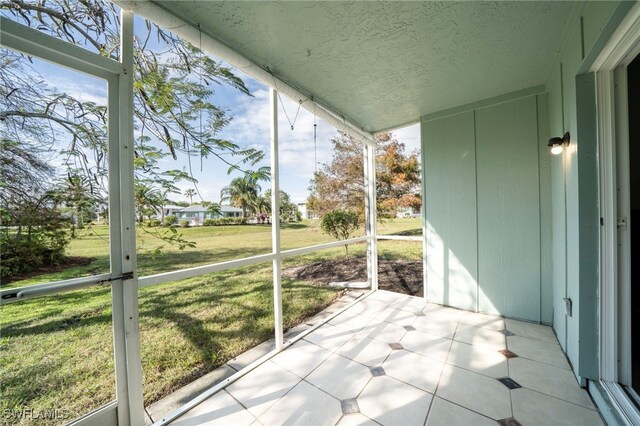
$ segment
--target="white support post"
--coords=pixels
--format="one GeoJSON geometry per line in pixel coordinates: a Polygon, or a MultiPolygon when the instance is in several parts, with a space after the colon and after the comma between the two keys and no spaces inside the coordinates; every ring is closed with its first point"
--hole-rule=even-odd
{"type": "Polygon", "coordinates": [[[427,218],[427,212],[425,200],[427,198],[426,185],[426,172],[425,168],[426,162],[426,154],[424,138],[424,126],[421,125],[420,142],[420,151],[421,159],[420,163],[421,175],[421,196],[422,200],[421,215],[422,237],[422,244],[423,248],[422,252],[423,274],[423,297],[427,303],[428,299],[428,276],[427,272],[428,270],[427,265],[428,243],[429,230],[427,218]]]}
{"type": "Polygon", "coordinates": [[[274,302],[275,344],[276,351],[280,351],[283,347],[284,340],[283,335],[282,293],[281,278],[281,253],[279,213],[280,209],[279,184],[278,126],[278,95],[275,89],[271,87],[270,92],[271,120],[271,188],[272,192],[271,209],[272,237],[272,251],[274,255],[273,264],[274,302]]]}
{"type": "Polygon", "coordinates": [[[372,237],[367,242],[367,270],[368,280],[372,290],[374,291],[378,290],[378,262],[377,241],[376,237],[377,233],[376,188],[376,155],[375,148],[369,145],[363,145],[364,151],[365,204],[365,231],[367,237],[372,237]]]}
{"type": "Polygon", "coordinates": [[[113,324],[118,412],[118,425],[140,425],[145,424],[142,383],[142,370],[140,350],[140,332],[138,310],[138,290],[136,268],[136,242],[133,163],[134,159],[133,114],[133,12],[121,10],[121,62],[124,70],[118,77],[109,81],[109,201],[111,252],[111,271],[113,277],[123,277],[112,281],[113,324]]]}

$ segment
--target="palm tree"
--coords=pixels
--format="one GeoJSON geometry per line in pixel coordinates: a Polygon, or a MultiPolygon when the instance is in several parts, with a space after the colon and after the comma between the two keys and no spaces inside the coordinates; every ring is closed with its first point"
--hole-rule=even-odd
{"type": "Polygon", "coordinates": [[[221,191],[221,202],[229,202],[234,206],[242,209],[244,218],[246,217],[248,212],[254,212],[255,202],[260,191],[260,187],[255,179],[250,176],[234,178],[228,186],[224,187],[221,191]]]}
{"type": "Polygon", "coordinates": [[[220,205],[217,203],[209,203],[207,207],[206,212],[211,215],[212,218],[215,218],[216,216],[220,216],[222,215],[222,211],[220,205]]]}
{"type": "Polygon", "coordinates": [[[196,195],[196,191],[192,188],[187,188],[189,189],[185,190],[184,195],[190,198],[190,204],[193,204],[193,196],[196,195]]]}
{"type": "Polygon", "coordinates": [[[162,202],[157,190],[144,183],[136,183],[134,191],[135,204],[136,204],[138,212],[138,222],[141,223],[144,221],[144,217],[145,211],[149,216],[158,208],[162,209],[162,202]]]}

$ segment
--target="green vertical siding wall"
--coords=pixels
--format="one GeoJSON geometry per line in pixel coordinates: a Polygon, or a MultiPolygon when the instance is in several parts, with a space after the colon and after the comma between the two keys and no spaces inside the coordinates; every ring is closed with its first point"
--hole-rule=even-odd
{"type": "Polygon", "coordinates": [[[474,112],[470,111],[425,123],[422,127],[422,134],[425,168],[427,174],[424,191],[427,200],[425,210],[428,218],[427,231],[427,247],[428,257],[426,279],[430,299],[437,303],[473,310],[477,310],[477,261],[476,180],[476,158],[474,134],[474,112]]]}
{"type": "Polygon", "coordinates": [[[567,40],[552,71],[546,88],[549,95],[549,125],[552,136],[560,136],[566,131],[571,131],[572,139],[570,147],[560,156],[552,160],[552,196],[553,308],[553,325],[559,340],[573,365],[574,371],[579,378],[597,378],[598,372],[598,325],[598,260],[599,248],[598,237],[599,229],[597,159],[597,138],[595,124],[595,89],[593,77],[585,74],[612,32],[631,6],[631,2],[586,2],[573,21],[567,23],[568,35],[567,40]],[[573,303],[572,317],[566,317],[564,297],[570,298],[573,303]]]}
{"type": "Polygon", "coordinates": [[[540,321],[540,246],[537,108],[536,95],[477,110],[476,115],[478,220],[479,295],[478,301],[479,311],[540,321]]]}
{"type": "Polygon", "coordinates": [[[426,217],[428,224],[426,259],[427,296],[435,302],[546,323],[551,323],[579,378],[596,378],[598,353],[598,189],[593,76],[585,74],[612,33],[631,7],[633,2],[609,2],[586,2],[577,9],[572,21],[566,23],[567,37],[558,52],[558,59],[550,71],[548,82],[541,91],[506,95],[422,117],[422,124],[426,217]],[[561,136],[566,130],[571,132],[572,144],[562,155],[551,156],[545,144],[549,136],[561,136]],[[564,297],[573,300],[573,316],[567,317],[564,297]]]}
{"type": "Polygon", "coordinates": [[[449,116],[425,116],[422,121],[422,131],[427,228],[426,277],[428,298],[437,303],[539,322],[551,323],[551,306],[540,307],[544,303],[548,305],[552,296],[551,277],[551,231],[549,227],[551,214],[550,167],[548,156],[540,154],[539,142],[547,136],[546,95],[514,95],[468,107],[468,111],[449,116]],[[546,228],[542,229],[543,217],[546,228]]]}

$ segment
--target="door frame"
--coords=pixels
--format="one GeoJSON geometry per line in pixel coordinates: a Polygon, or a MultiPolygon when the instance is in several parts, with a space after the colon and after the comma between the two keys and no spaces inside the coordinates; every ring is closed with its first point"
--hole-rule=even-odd
{"type": "Polygon", "coordinates": [[[624,390],[623,386],[631,383],[631,323],[629,266],[630,266],[629,232],[619,232],[618,219],[621,211],[625,217],[629,218],[629,164],[619,159],[628,159],[628,117],[626,67],[640,52],[640,3],[635,3],[594,62],[590,70],[595,73],[598,126],[598,150],[600,218],[600,282],[599,369],[600,382],[622,417],[632,424],[640,423],[640,413],[624,390]],[[622,189],[618,197],[618,187],[622,189]]]}

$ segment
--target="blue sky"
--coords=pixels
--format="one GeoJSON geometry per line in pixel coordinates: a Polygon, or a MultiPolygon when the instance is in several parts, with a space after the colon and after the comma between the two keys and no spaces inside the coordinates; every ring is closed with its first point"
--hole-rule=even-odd
{"type": "MultiPolygon", "coordinates": [[[[338,134],[336,129],[317,117],[317,149],[314,149],[314,114],[301,107],[292,131],[284,111],[292,121],[298,108],[298,103],[283,96],[279,108],[280,180],[281,189],[289,193],[294,202],[305,202],[308,194],[308,187],[314,171],[315,157],[319,165],[331,161],[331,148],[330,139],[338,134]]],[[[268,86],[248,76],[241,71],[234,69],[235,73],[242,78],[254,97],[250,97],[229,86],[217,85],[211,102],[226,110],[233,119],[220,136],[232,141],[241,146],[258,147],[268,153],[270,129],[269,90],[268,86]]],[[[106,104],[107,87],[105,82],[40,60],[35,60],[33,65],[49,85],[81,100],[106,104]]],[[[194,176],[198,181],[198,187],[203,199],[211,201],[219,201],[220,191],[236,174],[228,175],[226,165],[214,158],[203,159],[202,166],[199,159],[191,158],[191,167],[194,176]]],[[[407,145],[407,153],[419,147],[419,124],[392,132],[396,137],[407,145]]],[[[188,170],[188,161],[183,155],[177,161],[168,156],[161,160],[161,167],[188,170]]],[[[193,184],[183,182],[178,184],[182,193],[193,184]]],[[[170,197],[176,200],[189,201],[183,195],[174,194],[170,197]]],[[[268,189],[270,183],[264,181],[262,190],[268,189]]],[[[143,25],[141,19],[136,19],[136,25],[143,25]]],[[[268,154],[264,164],[269,164],[268,154]]]]}

